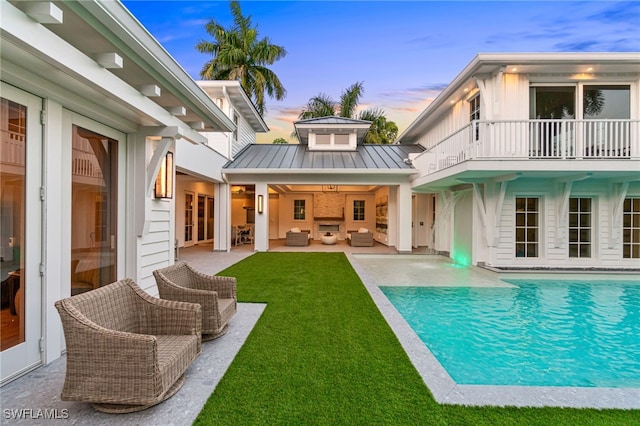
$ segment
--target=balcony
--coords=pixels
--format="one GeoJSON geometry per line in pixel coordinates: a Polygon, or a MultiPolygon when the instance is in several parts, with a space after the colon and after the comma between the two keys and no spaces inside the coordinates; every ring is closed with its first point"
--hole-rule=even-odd
{"type": "Polygon", "coordinates": [[[420,170],[422,176],[430,174],[469,160],[562,160],[575,161],[601,159],[638,159],[640,155],[640,120],[494,120],[490,121],[474,121],[451,134],[431,148],[413,159],[414,166],[420,170]]]}

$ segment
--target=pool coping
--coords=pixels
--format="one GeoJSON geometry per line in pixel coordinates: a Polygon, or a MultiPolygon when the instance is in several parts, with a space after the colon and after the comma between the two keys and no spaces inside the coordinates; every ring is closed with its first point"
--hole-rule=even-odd
{"type": "Polygon", "coordinates": [[[481,406],[551,407],[588,408],[640,409],[640,388],[594,388],[572,387],[522,386],[467,385],[457,384],[451,377],[379,288],[364,266],[358,262],[357,255],[347,254],[348,259],[362,280],[372,299],[395,334],[413,364],[437,402],[443,404],[481,406]]]}

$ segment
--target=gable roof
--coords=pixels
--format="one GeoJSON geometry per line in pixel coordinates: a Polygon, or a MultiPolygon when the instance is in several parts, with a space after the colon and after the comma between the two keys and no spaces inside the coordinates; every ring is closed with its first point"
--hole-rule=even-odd
{"type": "Polygon", "coordinates": [[[252,144],[244,148],[235,158],[223,167],[223,172],[230,174],[253,173],[285,173],[289,172],[306,173],[332,172],[339,171],[343,173],[349,171],[356,173],[361,172],[368,172],[402,174],[412,174],[417,171],[406,160],[410,154],[423,152],[424,148],[418,145],[373,145],[369,144],[359,145],[355,151],[310,151],[306,145],[294,144],[252,144]]]}

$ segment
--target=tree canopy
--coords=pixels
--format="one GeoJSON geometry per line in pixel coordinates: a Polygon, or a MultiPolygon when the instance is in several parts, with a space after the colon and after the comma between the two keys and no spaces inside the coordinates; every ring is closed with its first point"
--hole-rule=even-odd
{"type": "Polygon", "coordinates": [[[356,82],[343,91],[339,101],[335,101],[332,97],[326,94],[322,93],[309,99],[307,104],[299,115],[299,119],[304,119],[334,116],[364,120],[373,122],[368,133],[365,135],[364,142],[375,144],[389,144],[394,142],[397,136],[398,128],[394,122],[387,119],[383,110],[379,108],[375,108],[364,110],[356,115],[356,110],[359,103],[360,99],[364,93],[364,86],[362,82],[356,82]]]}
{"type": "Polygon", "coordinates": [[[252,25],[251,16],[243,16],[239,1],[230,1],[230,7],[233,18],[233,25],[227,28],[212,19],[205,25],[206,32],[212,37],[212,41],[201,40],[196,46],[196,51],[214,56],[211,60],[206,62],[200,72],[201,78],[211,80],[238,80],[255,104],[256,108],[262,116],[266,110],[265,93],[271,98],[282,100],[286,95],[286,90],[277,76],[268,66],[285,57],[287,51],[281,46],[272,44],[268,37],[259,38],[258,26],[252,25]]]}

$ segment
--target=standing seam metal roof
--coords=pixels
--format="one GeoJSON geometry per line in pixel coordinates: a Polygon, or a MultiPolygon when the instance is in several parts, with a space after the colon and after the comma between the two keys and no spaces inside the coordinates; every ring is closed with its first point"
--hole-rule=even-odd
{"type": "Polygon", "coordinates": [[[287,169],[355,169],[376,170],[408,170],[414,168],[404,162],[410,153],[420,153],[425,149],[418,145],[359,145],[355,151],[310,151],[307,145],[293,145],[277,144],[273,145],[261,144],[253,144],[247,146],[238,154],[234,160],[227,163],[223,169],[228,170],[235,170],[250,169],[254,171],[258,169],[272,170],[287,169]]]}

